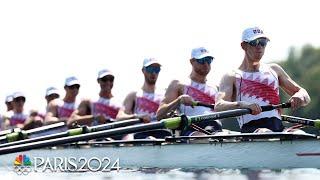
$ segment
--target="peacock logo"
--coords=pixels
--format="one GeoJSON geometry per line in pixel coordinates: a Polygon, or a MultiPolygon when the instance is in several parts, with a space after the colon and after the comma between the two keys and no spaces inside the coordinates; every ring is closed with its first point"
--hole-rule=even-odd
{"type": "Polygon", "coordinates": [[[17,156],[14,161],[14,171],[19,175],[24,174],[22,175],[26,175],[30,173],[31,171],[31,166],[32,164],[30,160],[30,156],[29,158],[28,156],[24,154],[21,154],[17,156]]]}

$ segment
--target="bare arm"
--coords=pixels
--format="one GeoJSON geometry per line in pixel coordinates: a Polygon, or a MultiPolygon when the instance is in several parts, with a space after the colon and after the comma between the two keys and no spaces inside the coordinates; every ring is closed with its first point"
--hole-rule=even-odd
{"type": "Polygon", "coordinates": [[[79,125],[91,125],[92,122],[94,118],[93,115],[92,116],[90,111],[89,113],[91,101],[89,100],[83,100],[79,105],[78,109],[77,109],[73,112],[68,120],[67,125],[69,128],[73,126],[74,122],[75,123],[79,125]]]}
{"type": "Polygon", "coordinates": [[[125,99],[123,103],[124,108],[124,112],[127,114],[133,114],[134,112],[134,108],[136,96],[136,92],[132,92],[128,94],[125,99]]]}
{"type": "Polygon", "coordinates": [[[172,81],[166,91],[165,96],[161,103],[157,112],[157,119],[160,120],[168,117],[167,114],[172,111],[174,111],[182,104],[191,106],[193,101],[193,100],[190,96],[186,95],[183,95],[183,91],[184,85],[182,85],[179,81],[175,80],[173,81],[172,81]]]}
{"type": "Polygon", "coordinates": [[[310,103],[311,100],[309,95],[305,89],[300,86],[294,81],[290,78],[290,77],[282,68],[282,67],[277,64],[271,64],[270,67],[277,73],[279,80],[279,84],[282,89],[289,95],[292,97],[289,100],[291,103],[292,108],[296,109],[297,108],[303,106],[305,106],[310,103]]]}
{"type": "Polygon", "coordinates": [[[67,119],[60,119],[56,116],[58,116],[58,106],[56,101],[54,100],[52,100],[48,105],[48,110],[45,116],[44,124],[46,125],[60,122],[66,122],[67,119]]]}
{"type": "Polygon", "coordinates": [[[223,76],[221,80],[219,88],[220,88],[218,95],[216,98],[215,103],[216,101],[215,107],[215,111],[221,111],[235,109],[239,109],[248,108],[252,110],[252,114],[258,114],[262,111],[261,107],[257,104],[248,102],[240,101],[235,101],[235,97],[236,93],[235,86],[236,79],[234,73],[228,73],[223,76]]]}

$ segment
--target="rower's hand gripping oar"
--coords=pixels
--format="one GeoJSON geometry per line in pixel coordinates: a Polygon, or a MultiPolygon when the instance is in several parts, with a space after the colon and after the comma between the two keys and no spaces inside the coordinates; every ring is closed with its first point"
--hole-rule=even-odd
{"type": "MultiPolygon", "coordinates": [[[[252,110],[248,108],[244,109],[236,109],[218,112],[215,112],[211,114],[187,117],[183,115],[181,117],[177,117],[160,120],[165,124],[165,128],[172,129],[184,128],[185,126],[189,126],[193,123],[196,123],[204,121],[209,121],[226,118],[235,117],[252,113],[252,110]]],[[[281,103],[283,104],[273,105],[261,106],[262,112],[282,108],[289,108],[291,107],[291,103],[281,103]]]]}
{"type": "Polygon", "coordinates": [[[320,120],[318,119],[314,120],[305,118],[298,117],[285,115],[281,115],[283,121],[286,121],[292,123],[296,123],[300,124],[314,127],[318,129],[320,129],[320,120]]]}
{"type": "Polygon", "coordinates": [[[209,104],[197,101],[193,101],[192,104],[192,106],[198,106],[207,107],[213,109],[214,109],[215,104],[214,106],[214,104],[209,104]]]}

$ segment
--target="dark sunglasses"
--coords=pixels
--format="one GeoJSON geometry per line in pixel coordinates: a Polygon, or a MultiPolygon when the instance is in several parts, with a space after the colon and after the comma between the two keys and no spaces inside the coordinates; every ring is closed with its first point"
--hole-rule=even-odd
{"type": "Polygon", "coordinates": [[[79,89],[80,87],[80,85],[76,84],[72,85],[67,87],[70,89],[79,89]]]}
{"type": "Polygon", "coordinates": [[[20,101],[25,102],[26,98],[25,100],[25,97],[18,97],[13,99],[15,100],[13,101],[18,102],[22,102],[20,101]]]}
{"type": "Polygon", "coordinates": [[[108,81],[113,82],[114,80],[114,76],[105,76],[99,79],[99,80],[103,82],[107,82],[108,81]]]}
{"type": "Polygon", "coordinates": [[[198,62],[196,63],[203,64],[208,63],[210,65],[212,63],[213,59],[212,57],[206,57],[199,59],[194,59],[198,62]]]}
{"type": "Polygon", "coordinates": [[[265,47],[267,45],[268,41],[268,40],[264,38],[261,38],[253,40],[247,43],[250,45],[256,47],[259,45],[263,47],[265,47]]]}
{"type": "Polygon", "coordinates": [[[154,73],[158,74],[160,71],[161,70],[160,66],[149,66],[144,68],[146,72],[151,74],[154,73]]]}

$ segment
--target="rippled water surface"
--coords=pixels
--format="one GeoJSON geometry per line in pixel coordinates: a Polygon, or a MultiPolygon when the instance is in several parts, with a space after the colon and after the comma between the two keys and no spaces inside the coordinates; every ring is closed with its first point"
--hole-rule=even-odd
{"type": "Polygon", "coordinates": [[[86,172],[78,173],[55,172],[57,173],[47,172],[42,173],[36,172],[31,172],[26,175],[19,175],[15,173],[12,169],[6,168],[0,168],[1,179],[28,179],[32,178],[32,180],[41,179],[49,180],[54,179],[59,179],[63,180],[72,179],[81,179],[85,180],[102,179],[123,179],[127,180],[136,179],[138,180],[143,179],[162,180],[173,179],[179,179],[183,180],[190,179],[202,179],[233,180],[237,179],[244,180],[256,180],[254,179],[269,180],[277,179],[282,180],[297,180],[320,179],[320,170],[318,169],[305,168],[293,169],[271,170],[265,169],[261,170],[247,169],[212,169],[214,168],[206,169],[162,169],[152,168],[130,169],[121,169],[118,173],[117,171],[105,172],[86,172]]]}

